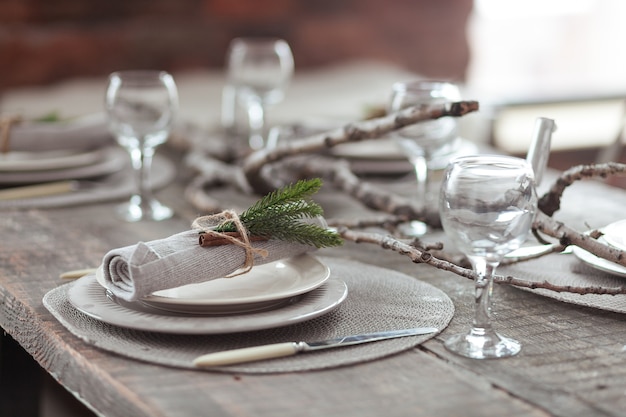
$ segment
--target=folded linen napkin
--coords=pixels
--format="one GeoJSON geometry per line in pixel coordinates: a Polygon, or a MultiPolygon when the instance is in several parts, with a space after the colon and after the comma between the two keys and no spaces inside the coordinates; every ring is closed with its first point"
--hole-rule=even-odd
{"type": "MultiPolygon", "coordinates": [[[[227,276],[245,265],[246,257],[245,248],[232,244],[219,246],[203,247],[199,245],[199,230],[189,230],[166,238],[110,250],[103,259],[103,269],[106,286],[115,296],[127,301],[135,301],[156,291],[210,280],[227,276]]],[[[269,239],[271,240],[251,242],[252,248],[266,251],[267,257],[255,252],[254,264],[258,265],[298,255],[316,249],[312,246],[281,240],[269,239]]]]}
{"type": "Polygon", "coordinates": [[[21,122],[11,126],[6,147],[7,151],[21,151],[32,152],[66,150],[80,151],[99,148],[113,143],[113,138],[108,129],[105,114],[95,114],[64,122],[21,122]]]}

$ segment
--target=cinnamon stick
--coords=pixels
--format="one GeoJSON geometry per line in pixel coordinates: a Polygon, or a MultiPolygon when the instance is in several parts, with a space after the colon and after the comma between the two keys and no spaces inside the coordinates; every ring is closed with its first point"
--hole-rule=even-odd
{"type": "MultiPolygon", "coordinates": [[[[234,243],[228,237],[235,238],[236,239],[241,240],[241,234],[238,232],[220,232],[220,235],[214,235],[207,233],[203,233],[199,234],[199,242],[200,246],[205,247],[210,247],[221,246],[234,243]],[[222,237],[224,236],[229,236],[227,237],[222,237]]],[[[249,241],[265,241],[269,240],[265,237],[259,236],[249,236],[249,241]]]]}

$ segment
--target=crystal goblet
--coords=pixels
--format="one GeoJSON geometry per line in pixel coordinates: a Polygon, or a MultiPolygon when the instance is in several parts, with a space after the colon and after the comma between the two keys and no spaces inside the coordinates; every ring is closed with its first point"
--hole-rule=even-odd
{"type": "Polygon", "coordinates": [[[249,127],[249,147],[255,150],[263,148],[266,142],[265,137],[267,107],[283,100],[285,92],[294,72],[294,62],[291,50],[287,42],[283,39],[269,38],[235,38],[231,42],[227,56],[228,83],[235,88],[237,98],[247,111],[249,127]]]}
{"type": "Polygon", "coordinates": [[[522,347],[518,341],[500,335],[493,329],[490,316],[494,272],[504,256],[522,245],[531,227],[537,207],[537,200],[533,170],[527,160],[513,157],[494,155],[463,156],[452,161],[445,170],[440,195],[440,214],[444,231],[458,249],[468,257],[476,274],[475,287],[475,311],[472,327],[466,332],[452,336],[445,343],[446,348],[460,355],[476,359],[505,357],[517,354],[522,347]]]}
{"type": "MultiPolygon", "coordinates": [[[[414,167],[417,181],[417,202],[425,209],[438,203],[431,190],[431,171],[429,163],[434,155],[454,146],[458,138],[456,120],[450,116],[435,120],[421,122],[396,131],[392,136],[414,167]]],[[[388,111],[393,113],[410,106],[425,107],[457,101],[461,99],[460,91],[456,85],[448,82],[438,81],[412,81],[410,82],[398,82],[393,85],[391,97],[388,107],[388,111]]],[[[411,221],[408,228],[400,229],[404,234],[410,236],[420,236],[426,233],[428,228],[425,223],[418,221],[411,221]]]]}
{"type": "Polygon", "coordinates": [[[105,108],[108,116],[109,128],[119,144],[129,152],[136,182],[136,190],[128,202],[118,207],[118,214],[124,219],[132,222],[146,219],[159,221],[170,218],[174,212],[153,197],[150,179],[152,160],[157,146],[167,141],[173,121],[178,109],[178,93],[173,77],[166,71],[125,71],[115,72],[110,75],[105,98],[105,108]]]}

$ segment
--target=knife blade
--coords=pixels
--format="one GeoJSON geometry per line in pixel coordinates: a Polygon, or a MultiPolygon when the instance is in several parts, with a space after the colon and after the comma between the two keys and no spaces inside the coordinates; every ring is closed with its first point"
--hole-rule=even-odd
{"type": "Polygon", "coordinates": [[[413,328],[346,336],[332,339],[312,342],[301,341],[278,343],[224,351],[211,353],[200,356],[194,359],[193,364],[197,367],[206,367],[235,364],[282,357],[319,350],[342,347],[396,338],[434,333],[440,330],[434,327],[423,327],[421,328],[413,328]]]}

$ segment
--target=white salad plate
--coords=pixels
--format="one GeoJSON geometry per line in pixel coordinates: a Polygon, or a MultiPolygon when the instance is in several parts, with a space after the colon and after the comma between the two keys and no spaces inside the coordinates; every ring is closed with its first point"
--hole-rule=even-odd
{"type": "Polygon", "coordinates": [[[604,240],[610,245],[621,250],[626,251],[626,219],[609,224],[602,229],[603,235],[604,240]]]}
{"type": "Polygon", "coordinates": [[[307,293],[291,298],[289,303],[279,308],[247,314],[215,315],[202,316],[170,312],[148,306],[141,302],[129,303],[107,296],[107,291],[98,282],[94,274],[89,274],[72,283],[68,290],[68,300],[79,311],[105,323],[129,329],[176,334],[220,334],[259,330],[279,327],[306,321],[330,312],[338,307],[346,299],[348,290],[346,285],[342,280],[334,278],[327,281],[321,286],[307,293]]]}
{"type": "Polygon", "coordinates": [[[0,184],[14,185],[39,183],[55,181],[92,178],[107,175],[118,171],[128,165],[129,157],[127,152],[119,147],[113,146],[101,150],[102,153],[97,161],[86,165],[65,167],[61,169],[29,170],[0,171],[0,184]]]}
{"type": "Polygon", "coordinates": [[[104,158],[104,152],[102,148],[94,150],[77,152],[73,151],[22,152],[17,151],[0,154],[0,171],[13,172],[17,171],[24,172],[40,171],[61,169],[79,167],[96,163],[104,158]]]}
{"type": "MultiPolygon", "coordinates": [[[[158,291],[140,301],[152,307],[177,312],[203,314],[233,314],[264,310],[287,303],[293,297],[314,290],[326,282],[330,276],[329,268],[312,255],[305,254],[256,266],[247,273],[229,278],[221,278],[158,291]]],[[[97,269],[96,278],[102,286],[106,288],[102,268],[97,269]]]]}
{"type": "MultiPolygon", "coordinates": [[[[576,246],[572,246],[572,250],[575,256],[583,262],[588,265],[598,270],[614,275],[622,277],[626,277],[626,267],[597,256],[587,251],[576,246]]],[[[601,240],[602,238],[597,239],[601,240]]]]}

